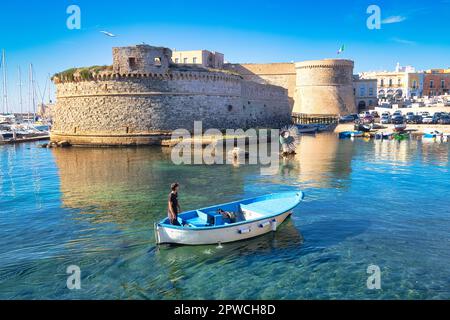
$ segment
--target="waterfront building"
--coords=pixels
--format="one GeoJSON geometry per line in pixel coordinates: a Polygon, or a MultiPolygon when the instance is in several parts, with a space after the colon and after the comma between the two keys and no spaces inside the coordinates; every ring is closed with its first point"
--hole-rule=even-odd
{"type": "Polygon", "coordinates": [[[224,62],[224,54],[217,52],[213,52],[206,50],[177,51],[175,49],[172,53],[172,63],[179,65],[192,65],[201,66],[205,68],[222,69],[224,62]]]}
{"type": "Polygon", "coordinates": [[[364,72],[359,75],[361,79],[377,79],[377,95],[380,100],[393,102],[408,99],[420,98],[423,94],[423,73],[417,72],[414,67],[410,66],[402,67],[398,63],[394,71],[384,71],[364,72]]]}
{"type": "Polygon", "coordinates": [[[433,97],[443,95],[448,95],[450,88],[450,69],[432,69],[424,72],[424,90],[423,95],[429,97],[433,97]]]}
{"type": "Polygon", "coordinates": [[[353,77],[353,87],[355,99],[355,103],[358,109],[358,113],[364,110],[372,109],[378,105],[377,90],[377,79],[361,79],[358,74],[353,77]]]}

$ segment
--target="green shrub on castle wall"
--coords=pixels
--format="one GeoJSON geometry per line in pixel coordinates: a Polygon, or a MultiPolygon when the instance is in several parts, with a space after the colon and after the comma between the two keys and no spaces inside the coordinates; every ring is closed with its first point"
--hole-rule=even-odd
{"type": "Polygon", "coordinates": [[[90,66],[92,67],[78,68],[71,68],[67,70],[55,74],[52,79],[56,78],[61,80],[70,82],[75,80],[76,77],[80,77],[83,80],[92,80],[96,74],[97,74],[104,71],[112,71],[112,66],[90,66]]]}

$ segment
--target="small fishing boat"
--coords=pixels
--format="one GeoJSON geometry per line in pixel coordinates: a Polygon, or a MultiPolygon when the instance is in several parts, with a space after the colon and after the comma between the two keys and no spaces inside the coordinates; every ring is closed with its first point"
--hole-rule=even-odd
{"type": "Polygon", "coordinates": [[[318,127],[314,125],[296,125],[297,129],[297,133],[302,134],[300,133],[307,134],[314,134],[318,132],[318,127]]]}
{"type": "Polygon", "coordinates": [[[344,131],[339,133],[339,138],[342,139],[350,138],[355,137],[359,137],[363,136],[364,133],[361,131],[344,131]]]}
{"type": "Polygon", "coordinates": [[[286,218],[292,214],[293,210],[302,201],[304,196],[303,192],[297,191],[271,194],[254,198],[228,203],[191,211],[179,214],[178,220],[182,226],[177,226],[171,225],[169,219],[165,218],[155,226],[156,244],[164,244],[201,245],[227,243],[251,238],[265,234],[276,230],[279,225],[284,222],[286,218]],[[225,218],[219,211],[235,214],[235,221],[231,222],[229,218],[225,218]]]}
{"type": "Polygon", "coordinates": [[[385,140],[390,139],[393,135],[393,133],[391,132],[377,132],[375,135],[375,139],[381,140],[385,140]]]}
{"type": "Polygon", "coordinates": [[[397,132],[393,134],[393,138],[398,141],[400,141],[404,140],[409,139],[409,134],[404,132],[397,132]]]}
{"type": "Polygon", "coordinates": [[[434,139],[438,137],[442,137],[443,135],[443,133],[438,131],[439,130],[431,129],[427,129],[424,131],[423,138],[428,139],[434,139]]]}
{"type": "Polygon", "coordinates": [[[401,123],[399,124],[394,124],[394,128],[393,130],[397,132],[403,132],[406,128],[407,127],[406,123],[401,123]]]}

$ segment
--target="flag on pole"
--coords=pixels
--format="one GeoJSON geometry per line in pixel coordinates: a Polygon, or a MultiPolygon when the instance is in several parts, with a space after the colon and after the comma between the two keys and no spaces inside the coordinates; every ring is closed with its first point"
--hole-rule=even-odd
{"type": "Polygon", "coordinates": [[[344,52],[345,48],[345,44],[344,46],[343,44],[337,52],[338,55],[344,52]]]}

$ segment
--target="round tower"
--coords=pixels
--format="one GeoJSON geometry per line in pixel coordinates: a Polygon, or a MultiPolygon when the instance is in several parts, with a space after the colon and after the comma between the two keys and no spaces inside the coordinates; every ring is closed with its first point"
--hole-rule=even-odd
{"type": "Polygon", "coordinates": [[[354,62],[350,60],[336,59],[326,59],[324,60],[308,61],[300,62],[295,64],[297,77],[296,82],[294,113],[315,114],[331,114],[335,115],[342,114],[356,113],[357,109],[355,103],[352,80],[353,74],[354,62]]]}

